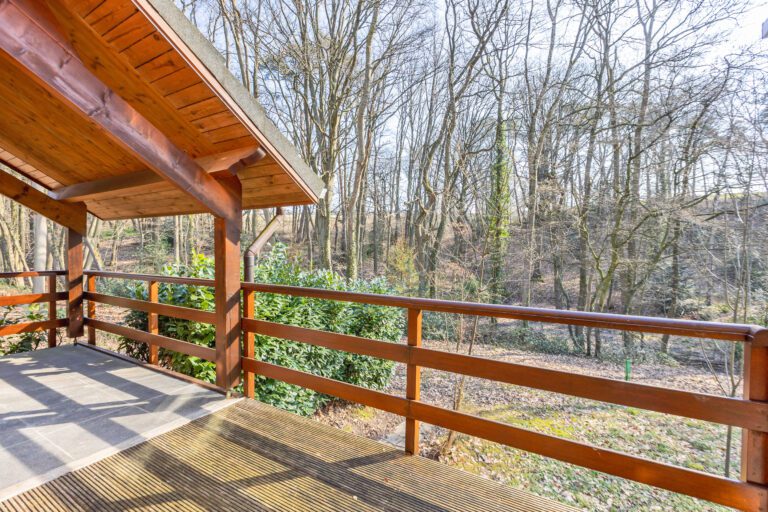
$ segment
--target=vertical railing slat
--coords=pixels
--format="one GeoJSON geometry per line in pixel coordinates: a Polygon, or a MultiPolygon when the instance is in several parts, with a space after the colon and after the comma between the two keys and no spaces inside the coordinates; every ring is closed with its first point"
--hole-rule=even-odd
{"type": "MultiPolygon", "coordinates": [[[[157,281],[148,281],[148,300],[152,303],[159,303],[159,286],[157,281]]],[[[148,332],[152,334],[159,334],[159,321],[158,314],[154,312],[150,312],[148,315],[148,332]]],[[[150,364],[157,365],[159,362],[159,349],[158,345],[151,343],[149,346],[149,356],[148,360],[150,364]]]]}
{"type": "MultiPolygon", "coordinates": [[[[408,309],[408,335],[407,342],[410,347],[420,347],[422,343],[422,310],[418,309],[408,309]]],[[[421,369],[418,365],[407,364],[406,398],[410,400],[420,400],[421,376],[421,369]]],[[[407,417],[406,423],[405,451],[409,454],[419,454],[419,422],[411,417],[407,417]]]]}
{"type": "MultiPolygon", "coordinates": [[[[251,290],[243,290],[243,316],[246,318],[254,318],[255,312],[255,292],[251,290]]],[[[253,358],[255,355],[255,334],[251,332],[245,332],[243,343],[243,357],[253,358]]],[[[254,399],[255,395],[255,373],[244,370],[244,393],[246,397],[254,399]]]]}
{"type": "MultiPolygon", "coordinates": [[[[89,325],[87,327],[87,331],[88,343],[92,345],[96,345],[96,331],[94,327],[89,325]]],[[[87,310],[88,318],[96,319],[96,301],[88,301],[87,310]]],[[[87,276],[87,290],[92,293],[96,292],[96,277],[91,275],[87,276]]]]}
{"type": "MultiPolygon", "coordinates": [[[[48,318],[52,321],[56,320],[57,314],[57,303],[56,299],[57,287],[57,276],[54,274],[49,274],[47,281],[47,290],[49,295],[48,308],[48,318]]],[[[54,327],[48,330],[48,336],[47,340],[49,349],[56,347],[56,328],[54,327]]]]}

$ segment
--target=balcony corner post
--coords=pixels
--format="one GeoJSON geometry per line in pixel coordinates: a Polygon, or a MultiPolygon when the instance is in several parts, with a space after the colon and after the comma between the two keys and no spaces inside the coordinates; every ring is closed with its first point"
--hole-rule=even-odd
{"type": "Polygon", "coordinates": [[[66,272],[68,299],[68,322],[67,333],[69,338],[78,338],[84,336],[83,291],[83,267],[84,263],[83,250],[83,238],[86,234],[87,218],[87,212],[84,204],[79,203],[79,209],[80,215],[77,225],[68,227],[67,232],[67,274],[66,272]]]}
{"type": "MultiPolygon", "coordinates": [[[[759,329],[754,332],[751,342],[744,343],[744,398],[750,400],[768,402],[768,329],[759,329]]],[[[768,485],[768,433],[759,431],[744,429],[742,437],[742,454],[741,477],[744,481],[765,486],[768,485]]],[[[768,507],[768,494],[767,494],[763,508],[768,507]]]]}
{"type": "Polygon", "coordinates": [[[242,224],[241,195],[241,185],[237,177],[218,180],[236,199],[237,211],[231,211],[226,218],[215,216],[214,221],[215,291],[216,339],[215,343],[216,357],[216,385],[229,391],[239,383],[241,375],[241,322],[240,299],[241,280],[240,263],[240,240],[242,224]]]}

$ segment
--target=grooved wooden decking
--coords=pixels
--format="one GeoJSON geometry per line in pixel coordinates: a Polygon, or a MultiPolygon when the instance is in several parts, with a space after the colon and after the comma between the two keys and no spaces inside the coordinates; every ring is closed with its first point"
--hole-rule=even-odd
{"type": "Polygon", "coordinates": [[[423,458],[406,456],[394,448],[311,421],[254,401],[243,400],[231,406],[0,503],[0,510],[43,510],[47,511],[92,510],[300,510],[315,511],[326,510],[521,511],[568,511],[567,507],[443,465],[423,458]]]}

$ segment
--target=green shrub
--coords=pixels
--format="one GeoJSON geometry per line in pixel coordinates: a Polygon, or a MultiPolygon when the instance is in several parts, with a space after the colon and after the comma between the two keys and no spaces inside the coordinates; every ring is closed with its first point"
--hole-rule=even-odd
{"type": "Polygon", "coordinates": [[[496,344],[513,347],[519,349],[534,352],[549,354],[569,354],[571,351],[566,337],[555,334],[548,334],[540,330],[521,326],[517,326],[502,335],[497,334],[491,339],[496,340],[496,344]]]}
{"type": "MultiPolygon", "coordinates": [[[[398,341],[403,335],[404,317],[399,309],[345,302],[339,302],[275,294],[259,293],[256,298],[256,318],[274,322],[389,341],[398,341]]],[[[388,384],[393,368],[392,362],[264,336],[256,336],[256,358],[267,362],[374,389],[381,389],[388,384]]],[[[271,252],[260,260],[255,269],[255,282],[337,290],[385,294],[393,292],[384,279],[348,281],[341,276],[331,271],[305,271],[287,257],[285,246],[277,245],[271,252]]],[[[257,375],[256,394],[259,400],[302,414],[310,414],[331,398],[312,391],[257,375]]],[[[160,302],[210,311],[215,309],[213,288],[179,285],[162,285],[159,290],[160,302]]],[[[211,325],[164,317],[159,317],[159,332],[164,335],[210,347],[215,345],[215,328],[211,325]]],[[[215,367],[213,363],[173,352],[161,351],[161,358],[174,370],[211,382],[215,381],[215,367]]],[[[212,260],[197,254],[190,265],[166,266],[163,273],[167,275],[212,278],[214,269],[212,260]]],[[[146,360],[148,353],[146,346],[124,339],[121,347],[133,356],[146,360]]],[[[147,329],[147,314],[133,311],[125,319],[131,327],[143,330],[147,329]]],[[[146,299],[147,290],[142,286],[134,290],[138,298],[146,299]]]]}

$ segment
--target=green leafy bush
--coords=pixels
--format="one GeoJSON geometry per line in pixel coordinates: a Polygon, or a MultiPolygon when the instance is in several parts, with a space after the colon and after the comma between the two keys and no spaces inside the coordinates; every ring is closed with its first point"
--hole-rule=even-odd
{"type": "Polygon", "coordinates": [[[555,334],[549,334],[535,328],[520,326],[516,326],[503,334],[497,334],[487,341],[503,346],[507,346],[527,351],[548,354],[562,355],[571,353],[566,337],[555,334]]]}
{"type": "MultiPolygon", "coordinates": [[[[403,336],[404,318],[402,310],[372,305],[330,301],[276,294],[259,293],[256,298],[256,318],[274,322],[389,341],[397,341],[403,336]]],[[[264,361],[334,379],[375,389],[386,387],[392,373],[392,362],[264,336],[256,336],[256,357],[264,361]]],[[[331,271],[305,271],[287,257],[285,246],[277,245],[271,252],[260,260],[255,270],[255,282],[337,290],[387,294],[393,291],[384,279],[348,281],[341,276],[331,271]]],[[[256,393],[259,400],[302,414],[310,414],[330,399],[313,391],[263,377],[257,376],[256,393]]],[[[160,302],[210,311],[214,309],[214,292],[212,288],[177,285],[162,285],[159,290],[160,302]]],[[[164,317],[159,317],[159,332],[164,335],[210,347],[215,345],[215,328],[211,325],[164,317]]],[[[161,355],[168,366],[177,371],[211,382],[215,380],[215,364],[194,357],[163,351],[161,355]]],[[[165,275],[212,278],[214,269],[212,260],[197,254],[189,266],[169,266],[164,269],[165,275]]],[[[145,345],[123,339],[121,347],[133,356],[146,360],[148,353],[145,345]]],[[[147,327],[147,314],[140,312],[131,312],[126,319],[130,326],[144,331],[147,327]]],[[[147,290],[142,286],[135,290],[137,298],[146,299],[147,290]]]]}

